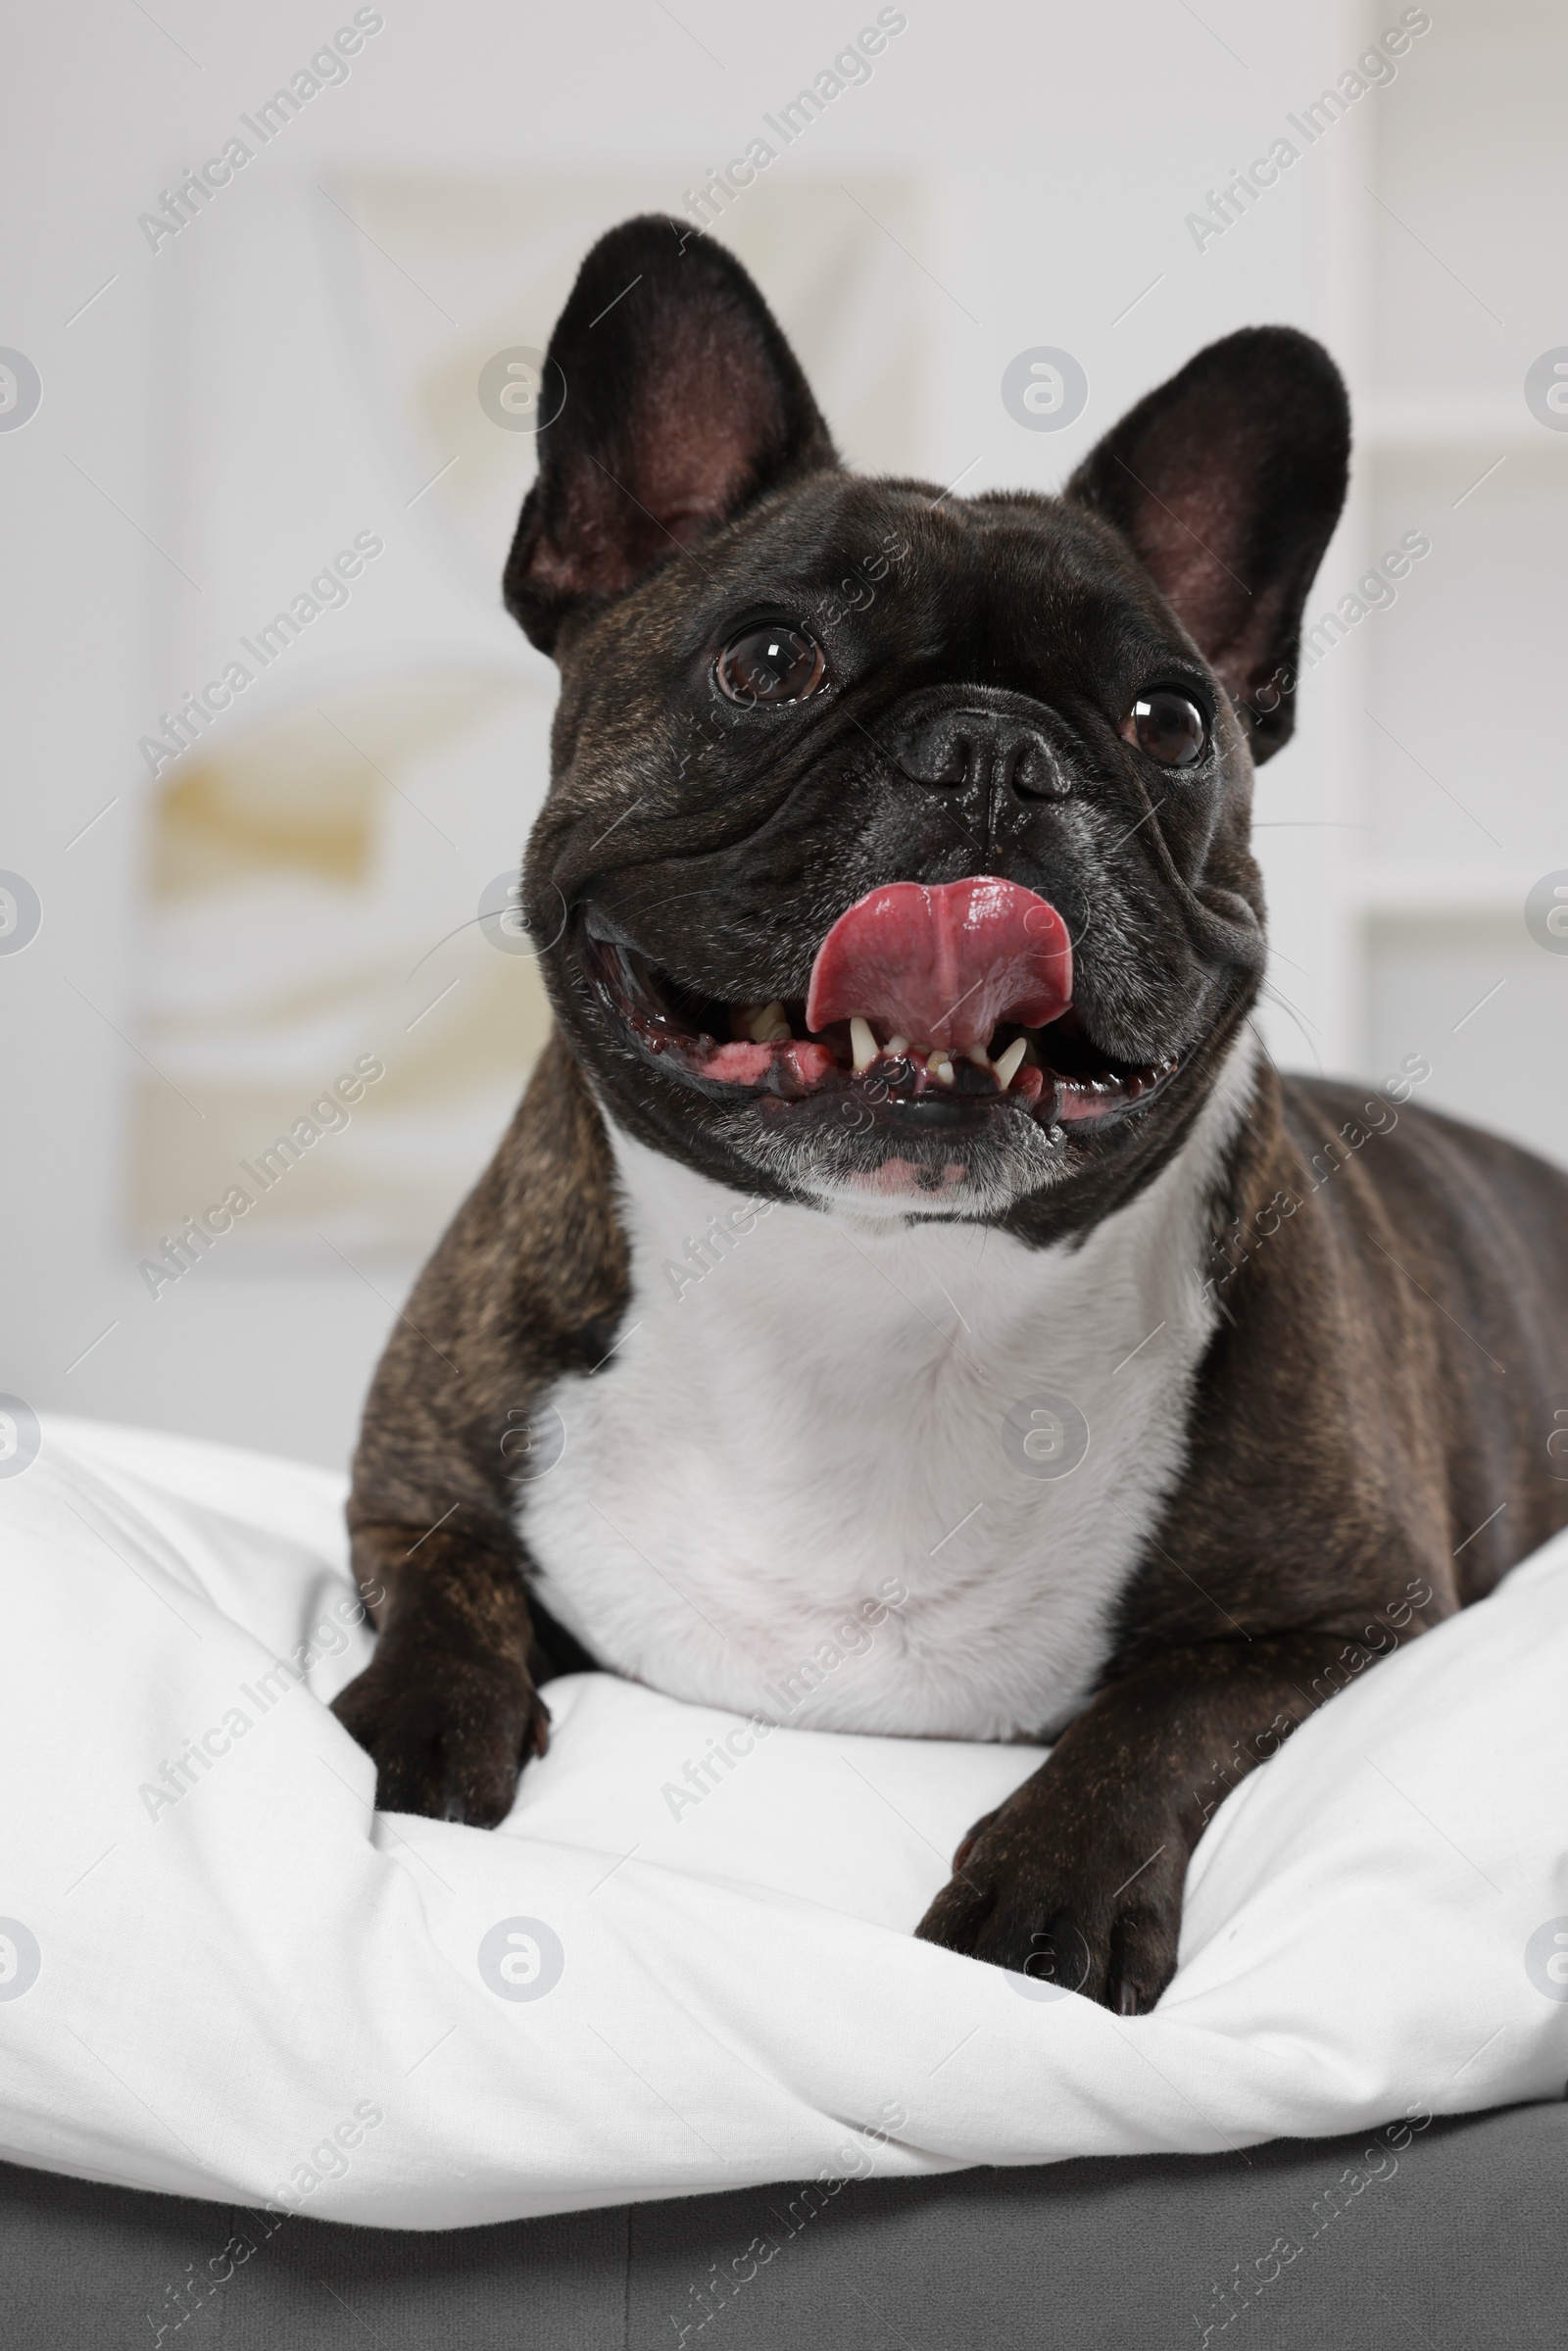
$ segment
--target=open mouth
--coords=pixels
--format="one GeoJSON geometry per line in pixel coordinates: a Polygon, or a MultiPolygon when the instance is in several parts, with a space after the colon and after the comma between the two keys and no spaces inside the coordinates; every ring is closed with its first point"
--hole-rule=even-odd
{"type": "Polygon", "coordinates": [[[1145,1105],[1175,1075],[1177,1054],[1138,1066],[1117,1060],[1093,1044],[1071,1000],[1071,956],[1065,927],[1054,908],[1020,886],[983,876],[951,885],[893,884],[867,894],[835,924],[819,950],[807,996],[764,1003],[721,1000],[695,993],[588,919],[585,962],[602,1001],[641,1052],[711,1098],[810,1105],[904,1129],[973,1125],[996,1115],[1022,1114],[1052,1126],[1104,1124],[1145,1105]]]}

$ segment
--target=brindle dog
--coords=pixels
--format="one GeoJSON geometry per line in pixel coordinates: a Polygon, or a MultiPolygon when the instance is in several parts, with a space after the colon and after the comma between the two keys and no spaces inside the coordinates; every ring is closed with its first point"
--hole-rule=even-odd
{"type": "Polygon", "coordinates": [[[585,263],[549,355],[564,392],[505,573],[508,607],[563,673],[550,794],[528,843],[523,893],[557,1024],[510,1131],[418,1281],[372,1384],[349,1506],[358,1577],[384,1587],[378,1652],[336,1710],[376,1762],[382,1806],[492,1826],[547,1734],[541,1680],[595,1664],[747,1712],[780,1659],[819,1659],[810,1722],[959,1739],[1057,1735],[1048,1762],[970,1834],[917,1933],[960,1952],[1056,1978],[1128,2014],[1152,2005],[1174,1970],[1186,1861],[1224,1790],[1381,1651],[1475,1599],[1568,1517],[1549,1412],[1568,1393],[1568,1181],[1520,1150],[1409,1105],[1410,1077],[1379,1092],[1278,1077],[1248,1029],[1265,965],[1263,895],[1249,844],[1252,768],[1288,738],[1301,606],[1342,506],[1350,445],[1344,386],[1319,346],[1284,327],[1232,334],[1140,403],[1086,459],[1061,495],[954,493],[847,471],[775,320],[722,247],[646,219],[609,234],[585,263]],[[850,1671],[826,1636],[889,1571],[906,1596],[850,1671]]]}

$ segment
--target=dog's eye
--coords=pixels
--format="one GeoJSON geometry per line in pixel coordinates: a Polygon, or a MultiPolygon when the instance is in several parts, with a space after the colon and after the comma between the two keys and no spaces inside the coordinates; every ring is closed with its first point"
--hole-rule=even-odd
{"type": "Polygon", "coordinates": [[[1156,688],[1138,698],[1119,729],[1122,738],[1164,765],[1179,767],[1189,766],[1201,757],[1206,745],[1206,726],[1201,712],[1188,696],[1173,688],[1156,688]]]}
{"type": "Polygon", "coordinates": [[[799,702],[813,694],[825,679],[826,663],[822,648],[802,630],[785,624],[771,623],[750,627],[731,640],[719,654],[715,674],[721,692],[736,703],[776,705],[799,702]]]}

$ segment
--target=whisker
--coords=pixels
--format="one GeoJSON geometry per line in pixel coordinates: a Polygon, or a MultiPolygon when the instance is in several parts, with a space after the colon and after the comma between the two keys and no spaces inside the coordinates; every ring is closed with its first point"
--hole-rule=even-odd
{"type": "MultiPolygon", "coordinates": [[[[1296,1023],[1308,1047],[1319,1078],[1326,1076],[1318,1050],[1304,1017],[1273,984],[1266,980],[1261,983],[1260,993],[1270,998],[1296,1023]]],[[[1273,1061],[1273,1054],[1268,1054],[1269,1060],[1273,1061]]]]}

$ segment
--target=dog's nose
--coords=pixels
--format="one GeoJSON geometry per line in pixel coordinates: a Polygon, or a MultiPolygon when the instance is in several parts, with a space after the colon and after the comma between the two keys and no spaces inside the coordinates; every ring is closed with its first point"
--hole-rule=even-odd
{"type": "Polygon", "coordinates": [[[983,709],[957,709],[919,717],[904,729],[893,751],[900,771],[912,781],[942,791],[975,790],[986,794],[1008,793],[1025,802],[1064,798],[1069,785],[1044,734],[1026,720],[983,709]]]}

